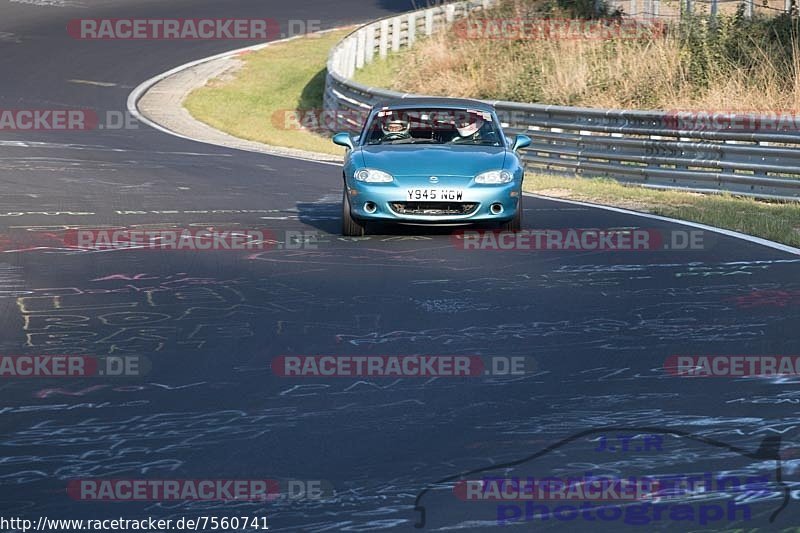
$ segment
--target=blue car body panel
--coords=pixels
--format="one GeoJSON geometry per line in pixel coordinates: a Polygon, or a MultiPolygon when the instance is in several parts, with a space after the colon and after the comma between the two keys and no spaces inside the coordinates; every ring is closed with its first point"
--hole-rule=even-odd
{"type": "Polygon", "coordinates": [[[492,107],[482,103],[469,100],[445,99],[408,99],[388,104],[375,106],[366,121],[360,138],[346,155],[343,170],[346,191],[350,199],[351,216],[364,221],[376,220],[405,223],[422,223],[427,224],[444,223],[503,222],[513,218],[518,208],[524,174],[522,163],[499,127],[500,123],[492,107]],[[459,109],[474,109],[490,113],[500,132],[500,146],[461,144],[389,144],[367,145],[363,143],[367,127],[376,113],[381,110],[410,109],[416,108],[459,109]],[[456,201],[437,201],[408,197],[416,189],[434,189],[460,195],[456,201]],[[388,183],[371,183],[355,180],[355,173],[363,169],[375,169],[391,174],[395,180],[388,183]],[[513,174],[513,181],[502,184],[484,184],[475,182],[475,177],[483,172],[505,170],[513,174]],[[468,213],[436,213],[436,203],[445,204],[463,203],[476,206],[468,213]],[[395,206],[402,204],[426,204],[412,213],[404,212],[395,206]],[[493,213],[490,207],[494,204],[502,205],[502,211],[493,213]],[[367,205],[375,211],[368,213],[367,205]]]}
{"type": "Polygon", "coordinates": [[[426,178],[431,175],[442,176],[446,175],[463,176],[474,176],[484,171],[503,169],[508,152],[504,147],[482,146],[436,145],[379,145],[360,148],[361,162],[365,168],[392,169],[395,177],[425,174],[426,178]]]}

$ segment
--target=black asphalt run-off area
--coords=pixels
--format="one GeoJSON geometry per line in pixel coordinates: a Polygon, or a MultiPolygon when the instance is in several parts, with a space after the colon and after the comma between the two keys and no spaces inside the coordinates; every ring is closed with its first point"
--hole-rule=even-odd
{"type": "MultiPolygon", "coordinates": [[[[119,250],[91,252],[56,246],[0,253],[0,354],[142,355],[153,364],[148,376],[135,378],[1,379],[0,388],[0,516],[29,518],[266,517],[271,531],[414,531],[425,507],[425,529],[491,530],[506,521],[526,530],[612,531],[639,530],[709,531],[746,526],[777,530],[799,523],[800,507],[794,498],[776,515],[797,479],[798,401],[796,378],[685,379],[669,375],[663,368],[667,356],[685,354],[800,355],[800,257],[724,235],[706,234],[704,249],[680,251],[469,251],[457,249],[447,230],[407,228],[362,239],[340,238],[341,169],[335,166],[226,149],[180,139],[142,125],[138,129],[48,132],[0,131],[0,229],[2,234],[60,233],[80,227],[227,227],[318,232],[314,247],[277,246],[263,252],[119,250]],[[525,504],[462,502],[444,479],[483,469],[466,477],[568,477],[586,473],[631,476],[672,473],[770,477],[770,491],[709,493],[688,508],[718,504],[727,514],[710,523],[665,514],[644,527],[624,522],[610,505],[606,519],[581,517],[525,521],[525,504]],[[334,496],[265,502],[75,501],[65,491],[69,481],[84,479],[228,479],[327,480],[336,491],[334,496]],[[281,355],[413,355],[524,357],[537,370],[523,375],[458,378],[281,378],[272,373],[269,362],[281,355]],[[601,440],[636,434],[663,435],[661,446],[595,451],[601,440]],[[728,517],[730,503],[750,506],[740,509],[728,517]]],[[[185,62],[254,43],[238,41],[78,41],[66,34],[67,21],[77,17],[138,18],[262,17],[321,21],[324,29],[412,9],[410,2],[350,0],[43,1],[0,0],[0,109],[88,109],[122,112],[129,92],[142,81],[185,62]]],[[[525,228],[650,228],[669,231],[688,227],[580,205],[526,198],[525,228]]]]}

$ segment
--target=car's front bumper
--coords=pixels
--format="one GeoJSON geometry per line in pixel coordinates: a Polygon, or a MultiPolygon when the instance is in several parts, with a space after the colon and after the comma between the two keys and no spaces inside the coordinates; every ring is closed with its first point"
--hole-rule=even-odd
{"type": "Polygon", "coordinates": [[[439,223],[505,221],[514,217],[518,208],[521,191],[521,185],[518,180],[502,185],[470,185],[465,187],[454,187],[448,184],[422,185],[418,188],[452,189],[457,188],[463,193],[459,201],[408,200],[407,189],[418,187],[400,186],[393,184],[372,184],[353,181],[347,185],[352,217],[364,220],[376,220],[400,222],[413,222],[431,224],[439,223]],[[466,213],[458,213],[465,208],[463,204],[470,206],[466,213]],[[501,206],[499,213],[497,205],[501,206]]]}

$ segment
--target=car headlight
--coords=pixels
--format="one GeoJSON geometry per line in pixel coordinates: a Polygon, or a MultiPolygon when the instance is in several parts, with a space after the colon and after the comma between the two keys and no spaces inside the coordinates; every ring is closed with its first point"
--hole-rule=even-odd
{"type": "Polygon", "coordinates": [[[475,177],[475,183],[488,184],[502,184],[511,182],[515,178],[511,172],[505,170],[499,171],[495,170],[482,173],[475,177]]]}
{"type": "Polygon", "coordinates": [[[393,177],[392,175],[382,171],[373,169],[362,169],[355,172],[354,177],[355,180],[371,183],[387,183],[393,181],[393,177]]]}

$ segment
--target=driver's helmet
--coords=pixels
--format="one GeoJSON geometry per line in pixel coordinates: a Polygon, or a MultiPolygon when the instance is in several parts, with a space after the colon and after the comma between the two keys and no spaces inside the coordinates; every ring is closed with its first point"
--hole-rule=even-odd
{"type": "Polygon", "coordinates": [[[456,113],[455,121],[455,125],[459,135],[462,137],[467,137],[473,135],[480,130],[484,123],[484,119],[481,114],[471,111],[463,112],[456,113]]]}
{"type": "Polygon", "coordinates": [[[410,127],[409,121],[399,117],[388,117],[381,122],[381,127],[384,135],[401,135],[408,134],[410,127]]]}

